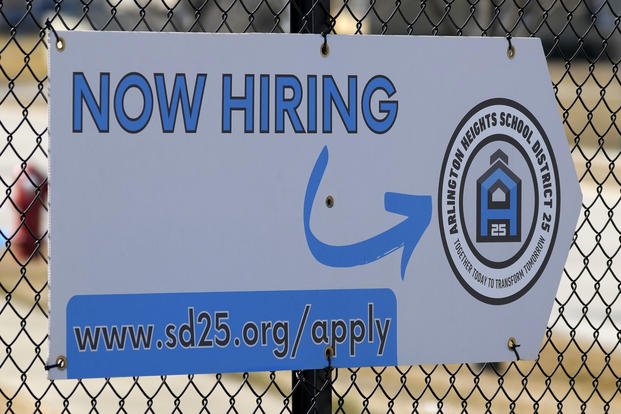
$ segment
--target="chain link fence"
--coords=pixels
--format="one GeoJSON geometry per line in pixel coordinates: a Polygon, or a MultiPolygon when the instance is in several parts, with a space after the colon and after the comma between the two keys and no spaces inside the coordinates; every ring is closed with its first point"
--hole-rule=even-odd
{"type": "Polygon", "coordinates": [[[4,413],[169,412],[302,412],[293,406],[294,393],[305,392],[311,397],[305,410],[313,412],[327,391],[335,413],[463,412],[621,412],[621,220],[621,177],[617,168],[621,151],[621,134],[618,114],[621,108],[621,80],[618,73],[621,50],[621,0],[435,0],[431,1],[377,0],[0,0],[0,246],[0,290],[5,299],[0,303],[0,407],[4,413]],[[46,20],[56,29],[83,30],[230,32],[325,32],[343,34],[399,34],[513,36],[536,36],[542,39],[562,119],[584,195],[582,212],[538,360],[478,365],[468,364],[385,367],[290,373],[282,372],[61,381],[46,380],[48,300],[46,207],[47,115],[46,20]],[[328,379],[324,381],[311,381],[310,374],[328,379]]]}

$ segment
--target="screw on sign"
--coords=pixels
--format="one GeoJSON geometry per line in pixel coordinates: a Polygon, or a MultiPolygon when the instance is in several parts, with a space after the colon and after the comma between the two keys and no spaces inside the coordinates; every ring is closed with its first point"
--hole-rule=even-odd
{"type": "Polygon", "coordinates": [[[14,223],[15,233],[11,240],[11,250],[18,258],[28,258],[35,252],[44,235],[41,223],[42,210],[45,206],[47,202],[47,177],[33,166],[28,166],[23,170],[19,169],[17,175],[18,177],[13,187],[14,195],[12,198],[15,208],[14,223]]]}

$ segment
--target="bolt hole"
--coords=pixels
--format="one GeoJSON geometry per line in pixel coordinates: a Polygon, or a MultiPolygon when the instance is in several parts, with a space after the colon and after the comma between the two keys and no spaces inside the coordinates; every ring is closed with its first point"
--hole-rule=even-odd
{"type": "Polygon", "coordinates": [[[517,341],[516,340],[514,337],[510,337],[507,342],[507,345],[510,350],[512,350],[516,348],[517,341]]]}
{"type": "Polygon", "coordinates": [[[320,50],[320,52],[322,56],[322,57],[326,57],[329,55],[330,51],[329,47],[326,41],[321,45],[320,50]]]}
{"type": "Polygon", "coordinates": [[[58,38],[56,41],[56,47],[58,51],[63,51],[65,48],[65,42],[63,38],[62,37],[58,37],[58,38]]]}
{"type": "Polygon", "coordinates": [[[334,357],[334,350],[331,346],[327,346],[324,351],[325,357],[328,361],[329,360],[334,357]]]}
{"type": "Polygon", "coordinates": [[[332,208],[334,205],[334,200],[333,196],[330,195],[326,197],[325,203],[328,208],[332,208]]]}
{"type": "Polygon", "coordinates": [[[66,368],[67,364],[67,362],[66,357],[65,357],[61,355],[57,357],[56,362],[58,369],[63,370],[66,368]]]}

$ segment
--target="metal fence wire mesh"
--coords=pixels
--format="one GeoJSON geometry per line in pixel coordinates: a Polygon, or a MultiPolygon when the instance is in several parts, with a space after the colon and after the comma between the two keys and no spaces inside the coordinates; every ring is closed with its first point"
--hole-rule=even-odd
{"type": "MultiPolygon", "coordinates": [[[[496,412],[621,412],[621,214],[620,133],[621,81],[618,71],[621,54],[621,0],[439,0],[435,1],[369,0],[0,0],[0,245],[0,290],[5,298],[0,304],[0,405],[4,413],[105,412],[296,412],[292,404],[294,390],[317,394],[323,389],[331,393],[332,410],[339,413],[370,412],[496,412]],[[536,36],[542,39],[562,119],[584,195],[582,211],[538,360],[486,365],[432,365],[330,370],[327,381],[311,382],[306,372],[278,372],[243,374],[53,381],[46,380],[48,297],[46,237],[47,183],[45,176],[47,157],[47,20],[55,29],[84,30],[251,32],[315,32],[326,30],[331,33],[515,36],[536,36]]],[[[309,411],[318,407],[312,398],[309,411]]]]}

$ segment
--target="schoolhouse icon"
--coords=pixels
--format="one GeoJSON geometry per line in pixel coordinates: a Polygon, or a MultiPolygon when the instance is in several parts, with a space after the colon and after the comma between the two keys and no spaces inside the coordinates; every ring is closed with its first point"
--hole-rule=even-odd
{"type": "Polygon", "coordinates": [[[490,156],[490,167],[477,181],[477,242],[521,242],[521,179],[514,174],[509,168],[509,157],[499,149],[490,156]]]}

